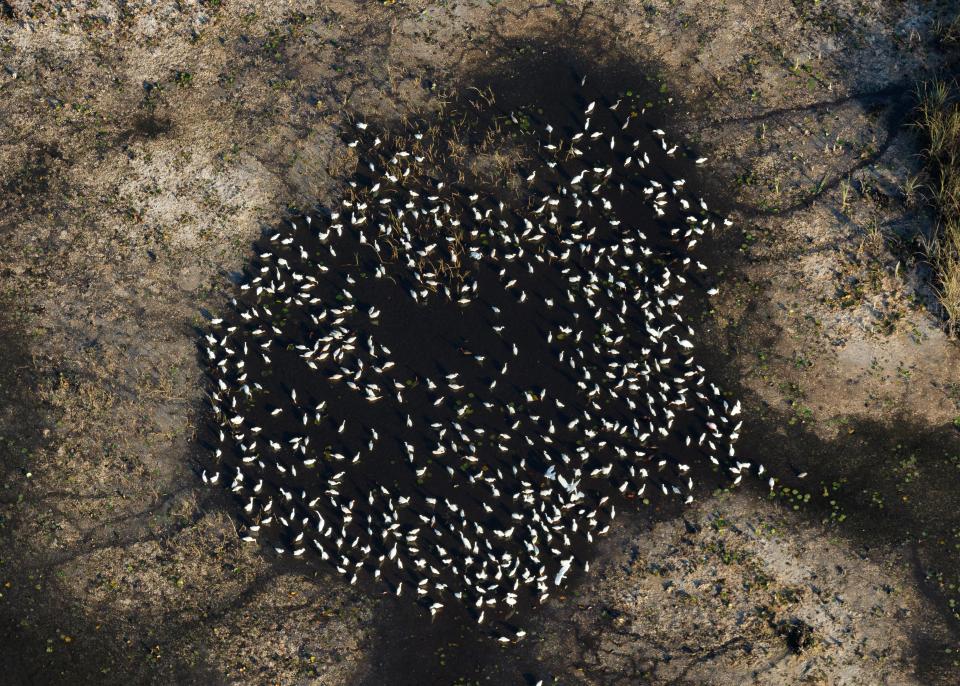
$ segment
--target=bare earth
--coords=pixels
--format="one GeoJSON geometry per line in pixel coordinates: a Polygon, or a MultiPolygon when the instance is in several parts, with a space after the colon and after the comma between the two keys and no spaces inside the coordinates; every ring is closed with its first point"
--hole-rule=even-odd
{"type": "Polygon", "coordinates": [[[952,423],[960,414],[960,348],[942,333],[915,237],[933,222],[910,188],[921,169],[920,145],[908,128],[915,84],[945,63],[937,33],[951,3],[855,1],[441,2],[39,2],[0,0],[0,457],[0,683],[306,684],[406,683],[719,684],[960,684],[960,441],[952,423]],[[241,546],[221,495],[203,488],[194,470],[204,385],[194,343],[206,311],[218,311],[259,232],[294,212],[331,201],[351,168],[338,132],[349,111],[389,118],[436,103],[434,84],[466,87],[472,76],[544,45],[568,46],[589,55],[624,54],[654,69],[679,107],[675,133],[710,154],[711,185],[730,210],[736,226],[721,237],[729,258],[717,307],[697,323],[711,348],[711,366],[747,407],[744,442],[790,490],[705,493],[682,518],[660,511],[628,517],[601,546],[592,572],[571,597],[551,599],[522,644],[502,649],[475,638],[484,659],[452,665],[443,647],[409,638],[406,659],[384,657],[397,603],[350,588],[329,573],[283,569],[261,550],[241,546]]]}

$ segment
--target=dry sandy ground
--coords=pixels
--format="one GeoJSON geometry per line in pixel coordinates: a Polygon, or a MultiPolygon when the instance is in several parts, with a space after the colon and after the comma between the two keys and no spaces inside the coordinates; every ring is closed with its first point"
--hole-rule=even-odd
{"type": "MultiPolygon", "coordinates": [[[[739,496],[712,501],[692,509],[679,526],[672,521],[649,528],[627,523],[603,544],[599,566],[573,599],[549,607],[534,633],[538,655],[561,680],[589,684],[679,683],[700,684],[886,684],[918,685],[930,683],[928,675],[915,673],[917,618],[929,613],[924,598],[897,576],[895,563],[878,565],[851,553],[842,542],[823,539],[822,532],[799,521],[797,517],[739,496]]],[[[926,630],[923,640],[944,639],[936,630],[926,630]]]]}
{"type": "MultiPolygon", "coordinates": [[[[337,131],[347,110],[391,117],[432,102],[435,84],[454,84],[545,43],[634,56],[652,66],[681,106],[675,131],[710,153],[714,185],[738,223],[723,239],[730,258],[720,302],[700,323],[714,349],[714,371],[743,396],[755,427],[744,444],[764,457],[796,491],[709,496],[684,519],[625,524],[601,550],[596,575],[544,611],[526,648],[540,665],[499,683],[688,683],[957,684],[960,445],[950,425],[960,413],[960,352],[939,329],[914,237],[931,222],[909,190],[920,169],[918,143],[907,129],[914,83],[942,65],[938,29],[951,7],[929,2],[817,1],[395,2],[0,2],[0,298],[0,450],[2,454],[0,608],[4,683],[445,683],[424,660],[403,674],[380,672],[378,630],[396,606],[348,588],[329,576],[280,569],[256,550],[241,547],[221,500],[200,485],[191,465],[203,386],[194,343],[205,309],[217,311],[258,232],[289,214],[333,199],[349,170],[337,131]],[[791,482],[791,467],[811,475],[791,482]]],[[[479,666],[459,682],[487,683],[479,666]]],[[[508,650],[497,653],[508,666],[521,659],[508,650]]]]}

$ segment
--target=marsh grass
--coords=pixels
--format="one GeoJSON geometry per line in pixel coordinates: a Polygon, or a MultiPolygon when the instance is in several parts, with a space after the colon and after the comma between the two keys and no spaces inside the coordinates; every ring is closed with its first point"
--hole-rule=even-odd
{"type": "Polygon", "coordinates": [[[930,177],[927,188],[938,214],[937,224],[931,235],[922,239],[926,255],[935,272],[935,288],[946,316],[948,333],[955,336],[960,334],[960,98],[960,83],[937,80],[920,86],[917,125],[929,143],[924,151],[930,177]]]}

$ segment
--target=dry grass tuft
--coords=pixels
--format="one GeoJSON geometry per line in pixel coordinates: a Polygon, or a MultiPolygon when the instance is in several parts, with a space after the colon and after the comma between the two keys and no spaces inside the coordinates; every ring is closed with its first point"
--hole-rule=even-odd
{"type": "Polygon", "coordinates": [[[960,335],[960,96],[960,83],[937,80],[922,86],[919,91],[918,125],[928,139],[928,147],[924,150],[931,177],[929,192],[938,210],[939,219],[933,234],[923,241],[927,256],[936,273],[935,287],[946,315],[948,332],[953,335],[960,335]]]}

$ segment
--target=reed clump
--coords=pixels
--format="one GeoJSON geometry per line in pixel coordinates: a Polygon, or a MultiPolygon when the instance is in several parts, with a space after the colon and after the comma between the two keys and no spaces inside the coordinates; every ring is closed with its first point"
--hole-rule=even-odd
{"type": "Polygon", "coordinates": [[[928,194],[936,208],[938,219],[933,232],[923,239],[926,255],[935,272],[934,286],[944,311],[948,333],[954,336],[960,335],[960,85],[956,81],[936,80],[925,84],[919,90],[919,98],[917,125],[928,142],[924,152],[929,172],[928,194]]]}

